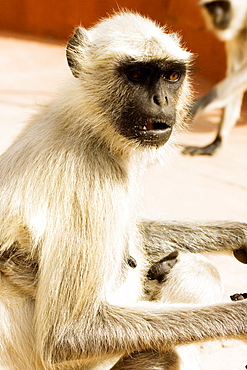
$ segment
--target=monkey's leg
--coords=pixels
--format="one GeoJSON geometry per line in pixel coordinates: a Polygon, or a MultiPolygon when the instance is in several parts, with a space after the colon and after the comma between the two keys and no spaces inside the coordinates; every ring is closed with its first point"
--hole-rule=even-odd
{"type": "Polygon", "coordinates": [[[223,144],[224,144],[229,136],[231,130],[237,122],[239,118],[241,113],[241,109],[243,98],[243,93],[239,93],[232,98],[232,99],[225,108],[223,112],[223,115],[220,123],[218,132],[215,140],[214,143],[216,143],[214,151],[223,144]]]}
{"type": "Polygon", "coordinates": [[[144,220],[139,225],[140,231],[143,239],[144,247],[149,256],[150,260],[154,262],[161,258],[166,254],[175,250],[195,253],[212,252],[234,252],[235,257],[244,263],[247,263],[247,224],[243,223],[222,221],[223,222],[188,222],[166,221],[156,221],[144,220]]]}
{"type": "Polygon", "coordinates": [[[203,147],[190,146],[185,148],[183,151],[183,154],[198,155],[213,155],[222,145],[227,139],[232,128],[233,128],[240,116],[243,97],[243,93],[240,92],[232,97],[231,101],[227,104],[223,111],[222,115],[221,120],[217,134],[213,142],[203,147]]]}
{"type": "Polygon", "coordinates": [[[210,144],[203,147],[186,147],[182,153],[192,155],[211,155],[215,153],[217,149],[219,149],[228,136],[230,131],[237,121],[240,115],[244,90],[246,89],[247,85],[246,36],[237,35],[239,36],[230,40],[225,43],[227,59],[227,77],[213,88],[211,92],[204,97],[200,99],[192,106],[191,111],[192,115],[194,116],[201,111],[207,111],[215,108],[224,107],[224,108],[219,127],[215,140],[210,144]]]}
{"type": "Polygon", "coordinates": [[[224,108],[232,99],[233,95],[243,94],[247,87],[247,60],[241,66],[241,67],[234,72],[231,73],[221,81],[214,86],[210,92],[196,100],[192,104],[190,110],[190,115],[193,120],[196,117],[201,113],[207,112],[215,109],[224,108]]]}

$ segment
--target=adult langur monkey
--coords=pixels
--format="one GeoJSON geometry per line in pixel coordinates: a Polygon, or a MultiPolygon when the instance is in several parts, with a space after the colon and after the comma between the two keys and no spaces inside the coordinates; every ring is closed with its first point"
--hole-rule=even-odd
{"type": "MultiPolygon", "coordinates": [[[[141,187],[140,177],[147,163],[156,158],[164,159],[170,146],[164,145],[181,124],[186,116],[190,93],[188,72],[191,55],[181,47],[176,35],[167,33],[150,20],[131,13],[120,13],[101,22],[87,31],[80,26],[68,43],[67,57],[73,76],[57,98],[35,115],[26,128],[0,159],[0,232],[1,244],[0,365],[6,369],[44,370],[57,369],[166,369],[173,370],[181,368],[176,346],[224,337],[245,338],[247,331],[247,306],[245,300],[223,304],[186,306],[161,302],[148,302],[143,289],[143,283],[150,265],[175,250],[191,255],[191,262],[200,264],[200,251],[232,251],[241,262],[246,262],[247,238],[247,225],[239,222],[188,223],[140,220],[136,210],[141,187]]],[[[204,261],[200,270],[205,280],[213,277],[215,288],[218,292],[220,283],[213,265],[204,269],[204,261]]],[[[192,278],[191,284],[200,284],[197,278],[192,278]]]]}
{"type": "Polygon", "coordinates": [[[203,112],[218,108],[223,108],[221,120],[216,137],[212,143],[203,147],[189,146],[183,150],[183,154],[198,155],[213,155],[224,143],[227,139],[232,128],[236,123],[240,116],[243,97],[244,92],[247,88],[247,0],[201,0],[200,4],[208,26],[222,42],[224,40],[227,59],[227,74],[226,78],[215,86],[209,93],[195,101],[191,109],[192,118],[203,112]]]}

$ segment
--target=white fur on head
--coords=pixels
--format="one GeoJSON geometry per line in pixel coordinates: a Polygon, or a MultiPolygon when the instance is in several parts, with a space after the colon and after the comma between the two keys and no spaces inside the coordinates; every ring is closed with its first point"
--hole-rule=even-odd
{"type": "Polygon", "coordinates": [[[138,14],[134,13],[123,12],[115,15],[113,17],[106,19],[99,23],[89,31],[92,42],[96,45],[101,44],[101,52],[103,46],[103,52],[107,54],[109,53],[124,54],[139,58],[144,58],[156,55],[157,58],[162,58],[167,57],[168,59],[187,60],[190,58],[190,53],[181,48],[178,36],[172,33],[170,34],[164,32],[164,28],[159,27],[155,22],[138,14]]]}
{"type": "Polygon", "coordinates": [[[171,33],[165,33],[165,29],[159,26],[154,22],[147,18],[135,13],[123,12],[115,15],[109,18],[104,19],[89,30],[79,27],[74,36],[69,42],[67,50],[67,55],[71,54],[77,61],[81,68],[87,70],[95,62],[119,59],[123,57],[129,57],[136,58],[140,61],[154,56],[159,59],[190,61],[192,55],[187,51],[181,47],[178,35],[171,33]]]}

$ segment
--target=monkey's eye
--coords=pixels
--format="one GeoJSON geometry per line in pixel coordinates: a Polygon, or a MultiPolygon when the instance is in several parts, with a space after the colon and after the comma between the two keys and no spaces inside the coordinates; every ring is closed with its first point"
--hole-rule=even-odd
{"type": "Polygon", "coordinates": [[[169,72],[165,73],[164,78],[168,81],[173,83],[178,81],[180,79],[181,75],[179,71],[173,70],[175,71],[167,71],[169,72]]]}
{"type": "Polygon", "coordinates": [[[126,71],[127,76],[130,81],[138,83],[143,82],[145,81],[149,73],[149,70],[146,68],[138,68],[140,69],[133,68],[135,69],[130,69],[126,71]]]}

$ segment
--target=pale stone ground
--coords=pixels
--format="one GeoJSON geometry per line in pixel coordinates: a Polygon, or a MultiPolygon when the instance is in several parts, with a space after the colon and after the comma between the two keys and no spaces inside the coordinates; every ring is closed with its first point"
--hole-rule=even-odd
{"type": "MultiPolygon", "coordinates": [[[[215,157],[199,157],[193,158],[177,155],[170,161],[168,168],[157,165],[149,169],[145,179],[145,192],[144,201],[145,209],[153,214],[163,214],[170,218],[218,219],[222,220],[227,219],[247,221],[247,103],[239,123],[234,129],[225,148],[215,157]]],[[[50,43],[45,43],[1,35],[0,40],[0,68],[1,72],[0,85],[0,152],[6,149],[14,137],[20,130],[29,116],[34,111],[37,104],[43,103],[53,95],[57,84],[64,82],[69,74],[65,58],[64,47],[50,43]]],[[[203,370],[244,370],[247,360],[247,345],[237,341],[224,341],[204,344],[201,349],[203,361],[203,370]]],[[[230,256],[210,256],[217,265],[222,275],[225,288],[224,301],[229,301],[229,295],[234,293],[247,291],[247,266],[241,264],[230,256]]],[[[183,135],[179,140],[179,144],[208,144],[213,137],[218,120],[219,112],[212,112],[200,118],[192,126],[191,132],[183,135]]],[[[210,85],[197,76],[198,85],[205,89],[210,85]]]]}

